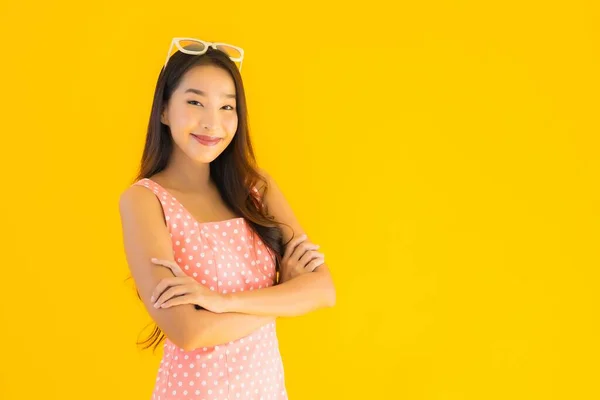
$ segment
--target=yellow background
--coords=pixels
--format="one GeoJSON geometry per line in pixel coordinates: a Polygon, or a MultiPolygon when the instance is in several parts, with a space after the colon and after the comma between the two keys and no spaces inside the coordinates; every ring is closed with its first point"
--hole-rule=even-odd
{"type": "Polygon", "coordinates": [[[270,2],[42,2],[3,0],[0,6],[2,94],[2,254],[0,399],[149,399],[161,353],[141,352],[134,344],[150,320],[132,291],[122,249],[117,199],[133,178],[140,158],[155,83],[173,35],[236,43],[247,51],[242,71],[248,94],[251,130],[261,164],[277,179],[312,240],[322,246],[338,287],[337,307],[292,319],[279,319],[278,327],[290,399],[404,399],[419,400],[490,399],[600,399],[598,306],[600,217],[599,210],[599,12],[593,1],[541,2],[427,1],[394,6],[380,2],[270,2]]]}

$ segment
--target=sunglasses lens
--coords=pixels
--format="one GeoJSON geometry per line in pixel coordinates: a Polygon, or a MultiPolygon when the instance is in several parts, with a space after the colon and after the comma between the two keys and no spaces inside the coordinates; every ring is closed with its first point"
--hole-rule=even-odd
{"type": "Polygon", "coordinates": [[[242,55],[240,51],[236,48],[231,46],[220,44],[216,46],[218,47],[217,48],[225,53],[231,58],[235,59],[239,59],[242,55]]]}
{"type": "Polygon", "coordinates": [[[180,40],[179,42],[180,46],[186,50],[192,51],[196,51],[200,52],[205,51],[206,47],[203,43],[195,41],[189,40],[180,40]]]}

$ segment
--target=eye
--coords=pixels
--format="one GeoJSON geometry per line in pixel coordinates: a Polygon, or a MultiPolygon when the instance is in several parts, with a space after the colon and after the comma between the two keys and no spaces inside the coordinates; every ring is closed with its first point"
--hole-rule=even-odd
{"type": "Polygon", "coordinates": [[[188,104],[196,103],[201,106],[203,105],[197,101],[193,100],[189,100],[191,101],[188,101],[188,104]]]}
{"type": "Polygon", "coordinates": [[[234,107],[230,106],[231,105],[226,105],[225,107],[224,105],[224,109],[226,107],[230,107],[226,110],[234,110],[234,107]]]}

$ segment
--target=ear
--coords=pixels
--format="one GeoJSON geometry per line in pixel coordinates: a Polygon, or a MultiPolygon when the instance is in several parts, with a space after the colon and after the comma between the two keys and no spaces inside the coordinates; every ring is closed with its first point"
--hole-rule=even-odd
{"type": "Polygon", "coordinates": [[[166,107],[163,107],[163,112],[162,110],[160,119],[163,124],[168,126],[169,124],[168,125],[167,111],[166,107]]]}

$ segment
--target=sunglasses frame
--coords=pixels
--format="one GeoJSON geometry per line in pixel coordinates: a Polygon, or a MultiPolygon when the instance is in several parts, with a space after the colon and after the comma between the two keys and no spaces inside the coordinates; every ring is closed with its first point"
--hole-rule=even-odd
{"type": "Polygon", "coordinates": [[[217,42],[209,42],[194,38],[181,37],[177,37],[172,39],[170,47],[165,61],[164,68],[166,68],[174,46],[176,46],[181,52],[192,55],[199,55],[203,54],[207,52],[209,47],[211,47],[217,51],[219,45],[227,46],[237,50],[240,54],[240,57],[229,57],[232,61],[240,63],[239,67],[239,71],[241,72],[243,57],[244,59],[244,51],[242,48],[227,43],[217,42]],[[205,49],[200,51],[194,50],[188,50],[183,48],[180,43],[182,41],[191,41],[203,44],[205,49]]]}

